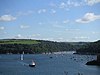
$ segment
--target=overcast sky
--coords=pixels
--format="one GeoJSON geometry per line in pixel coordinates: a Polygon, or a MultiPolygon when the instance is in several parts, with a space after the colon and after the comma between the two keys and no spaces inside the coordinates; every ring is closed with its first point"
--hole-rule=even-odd
{"type": "Polygon", "coordinates": [[[100,39],[100,0],[0,0],[0,39],[9,39],[13,38],[20,39],[39,39],[44,40],[61,41],[66,41],[70,42],[81,41],[95,41],[100,39]]]}

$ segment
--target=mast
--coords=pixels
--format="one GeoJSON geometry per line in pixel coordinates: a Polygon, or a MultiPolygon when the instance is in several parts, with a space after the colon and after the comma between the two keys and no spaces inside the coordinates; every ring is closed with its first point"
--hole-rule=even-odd
{"type": "Polygon", "coordinates": [[[24,60],[24,51],[21,55],[21,60],[24,60]]]}

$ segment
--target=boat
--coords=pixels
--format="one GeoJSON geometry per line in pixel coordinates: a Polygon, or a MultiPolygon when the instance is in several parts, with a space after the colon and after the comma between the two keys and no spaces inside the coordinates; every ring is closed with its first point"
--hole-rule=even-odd
{"type": "MultiPolygon", "coordinates": [[[[35,65],[36,65],[34,61],[32,59],[32,63],[27,65],[29,65],[29,67],[35,67],[35,65]]],[[[24,52],[23,52],[20,57],[20,60],[24,60],[24,52]]],[[[24,63],[24,65],[25,65],[25,64],[24,63]]]]}
{"type": "Polygon", "coordinates": [[[34,61],[33,60],[31,64],[28,65],[31,67],[35,67],[35,65],[36,65],[34,61]]]}
{"type": "Polygon", "coordinates": [[[24,51],[21,55],[20,59],[23,60],[24,60],[24,51]]]}

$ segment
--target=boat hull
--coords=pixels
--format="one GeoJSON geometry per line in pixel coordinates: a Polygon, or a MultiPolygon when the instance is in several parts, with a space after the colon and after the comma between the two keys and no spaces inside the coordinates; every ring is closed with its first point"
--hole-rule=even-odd
{"type": "Polygon", "coordinates": [[[29,64],[30,67],[35,67],[35,65],[33,65],[29,64]]]}

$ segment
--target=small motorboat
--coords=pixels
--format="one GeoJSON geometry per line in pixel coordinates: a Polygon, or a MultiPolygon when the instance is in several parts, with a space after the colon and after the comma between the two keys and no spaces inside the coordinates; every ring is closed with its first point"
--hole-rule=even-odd
{"type": "Polygon", "coordinates": [[[35,62],[33,60],[31,64],[28,65],[31,67],[35,67],[35,62]]]}

